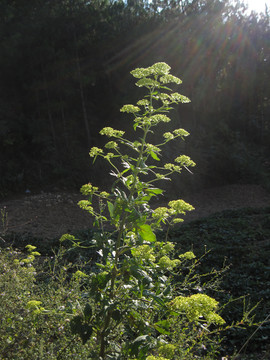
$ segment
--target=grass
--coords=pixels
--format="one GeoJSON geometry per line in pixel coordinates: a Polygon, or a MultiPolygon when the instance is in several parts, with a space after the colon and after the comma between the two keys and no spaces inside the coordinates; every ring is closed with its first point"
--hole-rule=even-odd
{"type": "MultiPolygon", "coordinates": [[[[49,359],[69,359],[73,358],[86,359],[93,345],[90,341],[83,348],[80,343],[69,331],[69,321],[72,314],[80,312],[79,303],[85,290],[82,283],[72,275],[80,264],[87,268],[87,261],[95,256],[94,250],[81,252],[74,248],[65,254],[61,253],[56,256],[59,246],[58,238],[44,242],[27,234],[21,235],[10,234],[4,237],[5,242],[1,241],[1,245],[6,245],[0,251],[0,297],[1,301],[0,314],[1,323],[0,332],[0,359],[7,359],[49,359]],[[27,257],[23,250],[27,244],[35,245],[42,256],[29,263],[22,262],[27,257]],[[42,316],[38,305],[34,310],[27,306],[28,302],[34,299],[41,302],[40,306],[45,309],[42,316]]],[[[223,355],[241,350],[238,359],[268,359],[270,355],[269,343],[270,329],[269,315],[270,307],[270,207],[263,209],[245,209],[234,211],[225,211],[206,218],[182,225],[170,233],[170,241],[174,242],[179,254],[192,249],[199,259],[197,273],[212,275],[202,277],[199,285],[201,289],[207,286],[207,292],[224,304],[228,304],[221,315],[230,323],[235,322],[243,317],[245,311],[250,312],[254,325],[244,329],[249,320],[243,318],[243,324],[226,332],[222,344],[224,349],[223,355]],[[268,318],[261,326],[256,325],[268,318]],[[217,270],[222,270],[222,278],[219,274],[217,270]],[[224,267],[230,267],[227,271],[223,272],[224,267]],[[217,291],[217,283],[221,290],[217,291]]],[[[77,236],[85,243],[93,236],[92,230],[78,232],[77,236]]]]}

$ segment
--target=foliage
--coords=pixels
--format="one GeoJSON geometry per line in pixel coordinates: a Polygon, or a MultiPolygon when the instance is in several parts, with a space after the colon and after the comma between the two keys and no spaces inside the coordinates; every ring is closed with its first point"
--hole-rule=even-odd
{"type": "MultiPolygon", "coordinates": [[[[98,256],[93,248],[88,250],[76,247],[69,251],[52,253],[51,247],[56,245],[57,239],[51,241],[30,237],[30,235],[6,234],[1,245],[15,243],[22,251],[27,244],[37,245],[42,258],[37,257],[33,264],[35,280],[33,284],[31,274],[26,275],[29,265],[22,264],[18,266],[14,260],[27,258],[26,254],[11,248],[1,250],[0,254],[1,274],[0,278],[1,298],[1,320],[0,351],[3,358],[6,351],[8,358],[26,359],[24,358],[56,359],[58,350],[61,354],[61,359],[69,359],[73,357],[83,359],[89,358],[88,354],[91,345],[89,341],[82,347],[68,332],[71,313],[63,319],[64,308],[74,309],[74,313],[79,311],[77,299],[84,306],[82,302],[87,291],[82,277],[80,282],[71,275],[77,271],[88,272],[91,264],[85,262],[90,258],[97,262],[98,256]],[[38,315],[39,322],[34,321],[32,314],[27,310],[27,302],[33,299],[40,301],[47,312],[38,315]],[[59,309],[61,317],[55,313],[51,316],[48,310],[59,309]],[[17,334],[9,345],[6,337],[17,334]],[[71,262],[83,265],[78,268],[73,266],[71,262]],[[6,319],[12,319],[16,322],[14,327],[11,321],[6,319]],[[20,316],[24,318],[19,321],[15,320],[20,316]]],[[[216,299],[222,304],[247,293],[246,301],[233,301],[222,310],[221,314],[227,323],[235,323],[243,317],[244,306],[249,312],[255,303],[262,300],[256,310],[255,323],[266,318],[269,311],[269,270],[268,248],[269,242],[269,208],[263,209],[247,209],[227,211],[183,225],[179,228],[170,232],[169,239],[175,244],[175,254],[182,254],[185,250],[196,249],[196,267],[189,268],[190,260],[182,264],[182,277],[173,279],[182,284],[189,273],[189,280],[196,276],[197,280],[190,285],[186,282],[186,294],[192,288],[197,287],[216,299]],[[230,268],[221,278],[217,276],[225,258],[230,268]],[[213,270],[212,275],[203,276],[213,270]]],[[[269,351],[267,336],[269,332],[269,321],[260,326],[243,329],[243,325],[227,330],[223,337],[224,355],[239,350],[249,340],[240,354],[243,359],[254,359],[267,358],[269,351]]],[[[93,229],[76,233],[76,237],[85,248],[93,237],[93,229]]],[[[206,342],[195,337],[199,353],[203,355],[206,342]]],[[[166,358],[166,353],[170,350],[164,347],[160,355],[166,358]]],[[[166,235],[157,233],[158,240],[166,235]]],[[[188,339],[183,335],[183,344],[188,339]]],[[[175,325],[181,327],[181,322],[175,325]]]]}
{"type": "Polygon", "coordinates": [[[9,248],[0,250],[0,292],[1,302],[0,313],[1,317],[0,340],[0,351],[2,359],[8,359],[15,358],[20,360],[33,358],[44,359],[57,359],[61,358],[70,359],[76,357],[82,359],[88,359],[86,349],[80,349],[75,343],[71,349],[70,344],[74,339],[68,331],[68,317],[60,316],[69,309],[72,315],[72,306],[76,307],[76,301],[81,295],[80,283],[76,277],[70,279],[68,273],[70,266],[62,267],[61,256],[56,256],[53,262],[49,259],[42,261],[42,268],[34,258],[37,254],[32,247],[25,258],[25,253],[9,248]],[[57,262],[61,262],[61,268],[57,262]]]}

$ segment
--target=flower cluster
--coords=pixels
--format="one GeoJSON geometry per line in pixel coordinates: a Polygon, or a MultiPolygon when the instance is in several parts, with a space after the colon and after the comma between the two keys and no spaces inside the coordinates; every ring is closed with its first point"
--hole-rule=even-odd
{"type": "Polygon", "coordinates": [[[178,172],[180,173],[182,169],[180,166],[170,163],[166,163],[164,166],[165,169],[170,171],[173,172],[178,172]]]}
{"type": "Polygon", "coordinates": [[[168,211],[169,211],[169,209],[165,207],[159,207],[154,210],[153,209],[152,216],[155,219],[159,219],[166,220],[170,215],[168,211]]]}
{"type": "Polygon", "coordinates": [[[154,262],[155,260],[155,256],[153,255],[154,249],[149,246],[150,245],[145,244],[140,246],[132,248],[131,252],[134,257],[139,258],[142,260],[146,261],[150,261],[154,262]]]}
{"type": "Polygon", "coordinates": [[[161,122],[167,123],[171,121],[171,120],[168,116],[161,114],[157,114],[152,116],[151,115],[150,120],[152,125],[156,125],[161,122]]]}
{"type": "Polygon", "coordinates": [[[138,105],[147,106],[150,104],[148,100],[146,99],[141,99],[143,100],[139,100],[137,103],[138,105]]]}
{"type": "Polygon", "coordinates": [[[185,130],[181,128],[173,130],[173,132],[176,136],[185,137],[190,135],[189,132],[188,132],[185,130]]]}
{"type": "Polygon", "coordinates": [[[191,260],[195,258],[196,258],[196,257],[192,251],[189,251],[183,254],[180,254],[179,257],[180,259],[187,260],[191,260]]]}
{"type": "Polygon", "coordinates": [[[170,304],[171,309],[178,312],[185,313],[189,321],[193,322],[194,321],[199,321],[202,317],[205,318],[208,323],[222,324],[226,322],[220,316],[214,312],[217,309],[218,303],[216,300],[204,294],[195,294],[188,297],[180,296],[176,297],[170,304]]]}
{"type": "Polygon", "coordinates": [[[194,161],[191,160],[189,156],[183,155],[180,156],[175,159],[175,162],[179,163],[182,166],[191,167],[189,166],[194,167],[196,165],[194,161]]]}
{"type": "Polygon", "coordinates": [[[173,93],[170,95],[171,101],[178,103],[179,102],[183,103],[187,103],[191,102],[189,98],[176,92],[177,93],[173,93]]]}
{"type": "Polygon", "coordinates": [[[163,134],[163,137],[167,140],[171,140],[175,138],[175,137],[171,132],[167,132],[163,134]]]}
{"type": "Polygon", "coordinates": [[[144,86],[148,88],[154,87],[158,87],[157,88],[161,85],[160,84],[158,81],[148,78],[143,78],[139,80],[136,84],[138,87],[142,87],[144,86]]]}
{"type": "Polygon", "coordinates": [[[165,255],[160,258],[158,262],[159,267],[163,269],[172,270],[176,267],[180,265],[181,261],[178,259],[173,259],[173,260],[169,258],[169,257],[165,255]]]}
{"type": "Polygon", "coordinates": [[[140,78],[138,79],[144,78],[151,75],[164,75],[162,76],[169,74],[169,72],[171,68],[170,66],[163,62],[159,62],[147,68],[138,68],[130,72],[136,78],[140,78]]]}
{"type": "Polygon", "coordinates": [[[118,148],[118,144],[114,141],[112,141],[108,142],[105,146],[105,148],[110,149],[117,149],[118,148]]]}
{"type": "Polygon", "coordinates": [[[89,196],[87,195],[91,195],[97,191],[98,191],[98,187],[93,186],[91,183],[89,183],[84,185],[83,185],[80,190],[80,192],[84,195],[89,196]]]}
{"type": "Polygon", "coordinates": [[[157,153],[158,153],[162,150],[160,148],[152,144],[148,143],[145,144],[147,151],[153,151],[157,153]]]}
{"type": "Polygon", "coordinates": [[[90,214],[94,214],[94,210],[92,206],[91,207],[91,203],[87,200],[82,200],[78,202],[79,207],[83,209],[84,210],[88,211],[90,214]]]}
{"type": "Polygon", "coordinates": [[[169,202],[168,204],[169,206],[173,211],[171,211],[172,213],[177,214],[186,214],[186,211],[190,211],[194,210],[194,207],[188,203],[187,204],[184,200],[178,199],[180,200],[174,200],[169,202]]]}
{"type": "Polygon", "coordinates": [[[128,104],[126,105],[124,105],[120,110],[120,112],[135,113],[139,112],[140,110],[140,108],[136,106],[128,104]]]}
{"type": "Polygon", "coordinates": [[[177,77],[170,74],[166,74],[168,75],[161,76],[160,79],[160,80],[163,84],[174,83],[178,84],[178,85],[182,83],[182,80],[177,77]]]}
{"type": "Polygon", "coordinates": [[[43,303],[40,301],[35,300],[31,300],[29,301],[28,302],[26,307],[34,314],[37,315],[44,311],[46,309],[40,305],[43,303]]]}
{"type": "Polygon", "coordinates": [[[95,157],[99,155],[102,155],[103,154],[103,150],[97,147],[93,147],[91,148],[89,153],[90,157],[95,157]]]}
{"type": "Polygon", "coordinates": [[[110,127],[106,127],[104,128],[100,131],[101,136],[102,135],[105,135],[109,137],[114,137],[121,138],[125,133],[125,132],[120,130],[116,130],[110,127]]]}

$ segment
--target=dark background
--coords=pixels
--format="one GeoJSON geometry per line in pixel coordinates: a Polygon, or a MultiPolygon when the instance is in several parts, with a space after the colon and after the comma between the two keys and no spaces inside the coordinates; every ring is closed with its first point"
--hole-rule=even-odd
{"type": "MultiPolygon", "coordinates": [[[[164,61],[172,67],[171,73],[184,80],[178,91],[192,100],[191,104],[182,104],[171,113],[171,128],[183,127],[192,134],[184,143],[174,143],[165,150],[164,161],[170,161],[182,153],[190,156],[197,164],[193,175],[182,175],[170,190],[176,192],[234,183],[260,184],[270,190],[270,30],[269,13],[245,15],[244,7],[240,2],[233,6],[227,0],[177,1],[155,1],[150,2],[137,0],[120,1],[50,0],[0,0],[0,198],[29,190],[54,189],[79,189],[84,182],[102,183],[106,188],[108,181],[108,171],[101,160],[93,166],[88,155],[91,146],[102,146],[104,139],[99,136],[100,129],[105,126],[131,131],[131,122],[119,110],[123,104],[134,103],[144,96],[143,90],[136,88],[130,71],[137,67],[149,66],[158,61],[164,61]]],[[[169,130],[167,126],[155,133],[155,138],[169,130]]]]}

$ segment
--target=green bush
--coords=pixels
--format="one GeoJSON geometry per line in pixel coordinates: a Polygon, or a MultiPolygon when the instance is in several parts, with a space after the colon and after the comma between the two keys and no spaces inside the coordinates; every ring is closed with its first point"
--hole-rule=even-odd
{"type": "Polygon", "coordinates": [[[31,246],[27,256],[22,252],[9,248],[0,251],[0,297],[1,301],[0,312],[1,325],[0,330],[0,349],[1,359],[16,359],[20,360],[31,359],[39,359],[43,360],[64,358],[69,359],[79,358],[84,359],[88,358],[87,347],[83,349],[75,342],[69,330],[69,320],[76,305],[76,301],[82,297],[80,283],[76,277],[70,278],[68,266],[58,266],[58,256],[53,260],[45,260],[39,265],[36,258],[37,254],[31,246]]]}

